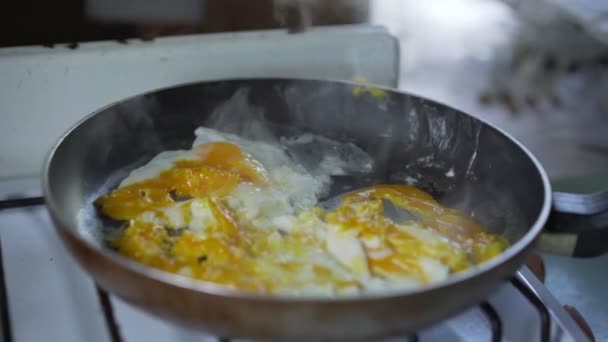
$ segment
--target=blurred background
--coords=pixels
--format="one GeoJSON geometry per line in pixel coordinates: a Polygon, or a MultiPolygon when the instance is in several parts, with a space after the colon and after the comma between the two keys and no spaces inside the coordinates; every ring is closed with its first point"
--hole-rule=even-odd
{"type": "MultiPolygon", "coordinates": [[[[204,69],[206,75],[223,74],[241,63],[240,55],[222,59],[244,45],[249,52],[265,44],[255,61],[245,53],[241,58],[253,69],[265,71],[263,55],[303,32],[324,26],[375,25],[385,27],[396,39],[399,46],[398,68],[384,67],[397,54],[396,49],[372,50],[369,40],[352,38],[342,45],[336,43],[341,33],[328,38],[320,34],[326,43],[309,46],[334,46],[332,51],[310,51],[300,43],[291,44],[301,50],[282,55],[278,70],[288,64],[284,60],[298,57],[302,60],[344,58],[344,63],[334,64],[364,65],[383,75],[395,71],[399,89],[444,103],[490,122],[518,139],[532,151],[545,167],[556,189],[577,192],[591,192],[608,188],[608,1],[596,0],[186,0],[73,0],[35,1],[21,0],[0,2],[0,144],[0,173],[6,178],[22,173],[28,175],[37,174],[43,155],[52,141],[71,124],[95,108],[120,99],[134,91],[196,79],[196,73],[204,69]],[[293,35],[256,35],[224,36],[216,41],[197,38],[160,42],[160,37],[197,35],[210,33],[265,30],[286,27],[293,35]],[[216,58],[211,67],[196,67],[206,62],[201,56],[216,58]],[[64,116],[54,121],[47,118],[52,110],[64,116]],[[109,40],[111,44],[88,45],[83,43],[109,40]],[[228,50],[233,50],[205,53],[210,48],[228,50]],[[255,41],[248,45],[243,42],[250,38],[255,41]],[[357,49],[358,42],[369,44],[357,49]],[[362,58],[360,51],[370,49],[362,58]],[[394,56],[382,59],[383,54],[394,56]]],[[[608,340],[608,323],[604,303],[595,299],[603,289],[606,256],[589,261],[545,255],[548,266],[547,287],[564,303],[576,304],[595,330],[598,340],[608,340]]],[[[351,72],[347,67],[336,74],[351,72]]]]}
{"type": "Polygon", "coordinates": [[[587,0],[568,1],[562,0],[444,0],[426,1],[404,0],[255,0],[59,0],[51,2],[27,1],[3,2],[0,6],[0,46],[72,44],[89,41],[137,38],[148,40],[163,36],[218,32],[257,30],[286,27],[295,31],[312,26],[362,24],[382,25],[400,40],[401,56],[399,85],[401,89],[440,101],[482,118],[504,129],[525,143],[542,161],[552,178],[561,179],[585,175],[586,181],[602,181],[608,173],[608,134],[604,134],[608,119],[608,100],[606,96],[608,57],[608,3],[603,1],[587,0]]]}

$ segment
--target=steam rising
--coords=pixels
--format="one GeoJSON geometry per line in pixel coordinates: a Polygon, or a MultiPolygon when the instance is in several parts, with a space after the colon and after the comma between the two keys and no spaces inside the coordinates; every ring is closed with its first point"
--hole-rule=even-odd
{"type": "MultiPolygon", "coordinates": [[[[530,195],[529,185],[511,178],[531,179],[536,171],[524,154],[508,140],[480,121],[451,109],[423,99],[390,93],[381,100],[365,94],[355,98],[349,86],[337,83],[310,81],[273,81],[258,85],[253,81],[229,81],[223,83],[204,85],[201,91],[184,92],[173,91],[174,98],[158,96],[140,97],[109,109],[118,113],[108,125],[113,131],[105,138],[112,142],[112,148],[102,154],[104,159],[101,164],[108,164],[112,172],[98,191],[88,197],[78,220],[81,230],[96,238],[105,225],[97,216],[91,203],[99,196],[118,184],[122,177],[163,150],[175,149],[178,145],[187,148],[194,140],[194,128],[203,126],[244,139],[279,146],[285,154],[272,161],[264,160],[260,162],[294,163],[314,175],[328,174],[333,177],[344,175],[364,176],[359,187],[378,183],[409,183],[430,192],[444,205],[460,209],[474,216],[492,232],[502,232],[511,242],[523,235],[536,217],[536,199],[527,204],[521,201],[530,195]],[[196,124],[179,134],[164,130],[174,102],[182,103],[189,100],[195,103],[186,107],[189,112],[183,115],[189,126],[194,119],[196,124]],[[133,146],[142,153],[130,152],[129,163],[117,165],[111,156],[133,146]],[[211,112],[204,112],[211,100],[211,112]],[[145,155],[146,160],[137,160],[145,155]]],[[[203,127],[199,132],[199,142],[210,137],[203,127]]]]}
{"type": "Polygon", "coordinates": [[[207,127],[201,127],[196,130],[194,146],[211,142],[228,140],[234,142],[269,169],[275,169],[285,165],[299,172],[309,174],[315,178],[321,190],[316,194],[321,198],[328,195],[332,181],[331,177],[341,175],[370,173],[374,166],[374,159],[366,152],[351,142],[341,142],[308,132],[299,132],[294,128],[271,124],[263,110],[252,105],[249,100],[250,90],[243,88],[236,91],[230,100],[217,107],[207,122],[207,127]]]}
{"type": "MultiPolygon", "coordinates": [[[[250,103],[250,89],[240,87],[231,98],[216,107],[206,122],[206,127],[198,127],[193,134],[192,147],[211,142],[230,141],[235,143],[270,170],[286,166],[298,171],[313,176],[316,184],[314,186],[317,197],[323,197],[327,195],[332,181],[331,176],[355,173],[368,173],[372,171],[374,164],[372,157],[353,143],[345,143],[309,133],[295,133],[293,129],[277,126],[270,123],[264,111],[250,103]]],[[[122,186],[130,184],[127,180],[136,173],[138,177],[154,176],[154,170],[143,168],[132,168],[143,163],[139,161],[125,169],[118,170],[109,177],[105,185],[88,200],[89,205],[79,213],[77,220],[80,228],[97,226],[97,229],[81,229],[87,239],[97,242],[103,239],[99,237],[116,234],[117,226],[111,222],[100,223],[92,203],[99,197],[105,194],[118,184],[122,186]],[[125,180],[130,171],[132,175],[125,180]]],[[[165,150],[160,153],[167,157],[173,154],[184,155],[184,151],[169,151],[165,150]]],[[[147,124],[152,121],[147,115],[143,115],[147,124]]],[[[153,143],[157,144],[159,141],[155,135],[153,143]]]]}

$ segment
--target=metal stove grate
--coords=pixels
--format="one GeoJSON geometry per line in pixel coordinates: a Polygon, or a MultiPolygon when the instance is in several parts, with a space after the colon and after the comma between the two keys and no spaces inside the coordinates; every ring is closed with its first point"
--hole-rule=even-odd
{"type": "Polygon", "coordinates": [[[0,336],[4,342],[5,341],[10,342],[12,338],[10,319],[8,306],[8,302],[6,292],[6,285],[4,277],[4,273],[2,255],[2,248],[0,242],[0,336]]]}
{"type": "MultiPolygon", "coordinates": [[[[549,342],[551,337],[551,329],[552,315],[548,307],[557,303],[547,303],[547,298],[543,299],[542,293],[535,286],[535,279],[529,279],[535,276],[525,268],[510,280],[513,285],[537,311],[540,319],[540,332],[539,341],[544,342],[549,342]]],[[[108,331],[112,342],[120,342],[124,341],[119,328],[109,294],[98,286],[97,293],[102,309],[108,331]]],[[[3,269],[1,245],[0,246],[0,334],[6,342],[12,341],[10,320],[3,269]]],[[[503,323],[498,311],[487,300],[478,305],[489,324],[492,342],[502,341],[504,336],[503,323]]],[[[12,199],[0,201],[0,209],[19,208],[43,204],[45,200],[41,197],[30,197],[32,198],[12,199]]],[[[559,313],[553,312],[554,318],[558,320],[561,325],[569,325],[568,331],[575,334],[574,340],[580,340],[575,336],[580,336],[580,329],[572,326],[573,321],[569,317],[565,317],[559,313]]],[[[404,341],[420,341],[418,333],[404,337],[404,341]]],[[[231,342],[232,338],[217,338],[217,342],[231,342]]]]}
{"type": "MultiPolygon", "coordinates": [[[[551,317],[548,309],[543,302],[532,288],[517,276],[511,279],[511,283],[524,295],[539,313],[541,325],[540,328],[540,342],[550,342],[551,317]]],[[[114,313],[111,301],[107,292],[97,286],[97,292],[103,309],[105,320],[113,342],[123,342],[124,340],[121,335],[114,313]]],[[[502,320],[496,309],[488,302],[484,300],[479,306],[489,324],[491,331],[491,342],[497,342],[503,341],[503,325],[502,320]]],[[[420,339],[417,334],[413,334],[404,338],[404,341],[418,342],[420,339]]],[[[229,338],[217,338],[217,342],[229,342],[233,340],[229,338]]]]}
{"type": "Polygon", "coordinates": [[[538,312],[540,317],[540,342],[550,342],[550,330],[551,326],[550,314],[547,308],[542,301],[537,295],[528,285],[524,283],[516,277],[511,280],[512,284],[526,297],[535,308],[538,312]]]}

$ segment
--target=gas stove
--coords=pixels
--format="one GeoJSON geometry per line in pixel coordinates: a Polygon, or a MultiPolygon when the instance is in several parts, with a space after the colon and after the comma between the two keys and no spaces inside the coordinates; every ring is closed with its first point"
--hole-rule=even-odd
{"type": "MultiPolygon", "coordinates": [[[[0,50],[0,86],[0,110],[8,114],[0,127],[0,149],[3,166],[0,171],[0,200],[20,200],[15,208],[0,210],[1,281],[2,331],[3,340],[23,342],[46,340],[57,341],[232,341],[229,337],[211,336],[166,322],[139,310],[97,287],[64,250],[55,233],[44,207],[39,205],[40,188],[38,175],[43,158],[52,142],[75,121],[104,105],[135,94],[180,83],[223,78],[254,77],[298,77],[349,80],[362,78],[379,85],[397,87],[400,59],[398,42],[382,28],[363,26],[335,28],[320,28],[292,35],[280,30],[272,31],[187,36],[158,39],[152,42],[98,42],[71,46],[11,48],[0,50]]],[[[550,291],[524,266],[512,279],[508,280],[484,302],[452,318],[413,335],[388,338],[382,341],[585,341],[589,339],[550,291]]]]}
{"type": "MultiPolygon", "coordinates": [[[[195,342],[247,341],[238,339],[210,336],[200,332],[178,326],[147,314],[98,288],[67,253],[55,233],[45,208],[40,206],[27,206],[0,210],[0,231],[4,285],[7,301],[3,314],[2,327],[5,341],[118,341],[134,342],[139,341],[195,342]]],[[[588,341],[587,337],[570,315],[530,270],[524,266],[514,277],[503,284],[484,302],[454,317],[413,335],[390,337],[377,342],[423,341],[588,341]]],[[[0,191],[15,186],[16,181],[0,183],[0,191]]],[[[9,192],[11,199],[19,193],[9,192]]]]}

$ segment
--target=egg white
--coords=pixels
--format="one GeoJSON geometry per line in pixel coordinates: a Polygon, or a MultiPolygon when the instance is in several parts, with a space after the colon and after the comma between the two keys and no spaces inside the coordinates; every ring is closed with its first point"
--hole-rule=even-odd
{"type": "MultiPolygon", "coordinates": [[[[193,160],[197,158],[194,147],[208,143],[225,141],[234,143],[264,166],[272,185],[266,188],[260,188],[248,183],[240,183],[223,201],[239,221],[252,223],[256,228],[268,231],[267,239],[272,250],[276,250],[275,259],[282,261],[292,261],[320,265],[329,269],[344,280],[358,280],[365,288],[348,287],[338,290],[329,284],[314,284],[315,276],[311,269],[305,269],[297,275],[307,286],[279,289],[279,292],[296,296],[305,295],[351,295],[364,293],[376,293],[424,286],[414,278],[379,279],[372,276],[364,247],[375,248],[379,247],[379,240],[373,237],[359,238],[351,232],[345,232],[322,221],[310,209],[317,205],[317,199],[326,192],[332,175],[341,174],[353,168],[365,158],[360,157],[341,160],[339,155],[332,154],[312,169],[304,167],[292,159],[286,152],[290,144],[312,142],[310,135],[301,139],[283,140],[283,145],[245,139],[241,137],[204,127],[196,129],[193,150],[166,151],[159,154],[145,165],[132,171],[121,183],[121,187],[152,178],[169,169],[179,160],[193,160]],[[282,235],[292,233],[294,229],[324,241],[324,249],[301,251],[290,251],[281,249],[282,235]]],[[[137,219],[174,229],[186,228],[204,237],[207,228],[217,224],[207,198],[198,198],[172,204],[165,208],[145,212],[137,219]]],[[[419,257],[418,263],[430,282],[440,281],[448,277],[448,267],[437,260],[419,257]]],[[[440,244],[442,237],[414,224],[396,226],[416,236],[422,243],[440,244]]],[[[269,275],[276,274],[276,270],[269,263],[258,266],[269,275]]],[[[185,275],[191,274],[186,268],[178,272],[185,275]]],[[[371,169],[366,163],[365,168],[371,169]]]]}

